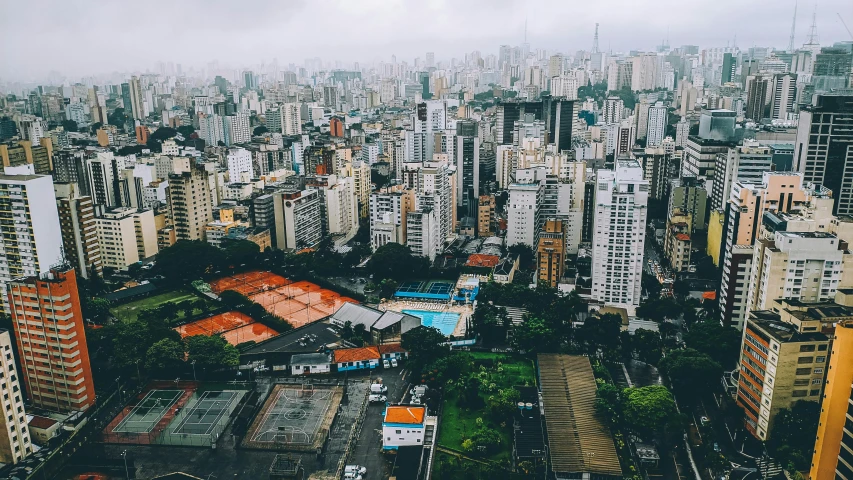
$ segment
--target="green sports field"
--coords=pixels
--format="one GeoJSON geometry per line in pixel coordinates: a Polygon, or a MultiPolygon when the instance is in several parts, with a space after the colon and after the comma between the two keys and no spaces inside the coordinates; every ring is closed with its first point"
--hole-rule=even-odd
{"type": "MultiPolygon", "coordinates": [[[[118,319],[122,321],[130,321],[135,320],[141,310],[153,309],[163,304],[168,303],[180,304],[185,301],[197,301],[201,299],[205,300],[212,311],[218,305],[214,302],[203,298],[187,290],[175,290],[156,295],[115,306],[110,309],[111,313],[118,319]]],[[[185,313],[180,310],[177,314],[177,320],[184,319],[185,313]]],[[[195,310],[195,315],[202,312],[199,310],[195,310]]]]}

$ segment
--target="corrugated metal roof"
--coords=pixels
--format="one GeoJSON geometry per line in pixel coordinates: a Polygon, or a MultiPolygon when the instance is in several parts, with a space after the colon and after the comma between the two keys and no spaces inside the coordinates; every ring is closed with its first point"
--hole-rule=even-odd
{"type": "Polygon", "coordinates": [[[619,460],[611,433],[608,427],[602,423],[594,407],[597,387],[588,357],[554,354],[539,354],[538,359],[539,373],[552,469],[560,473],[585,473],[621,477],[622,473],[619,460]]]}
{"type": "Polygon", "coordinates": [[[348,320],[352,326],[363,324],[368,331],[384,313],[366,306],[349,303],[345,303],[331,317],[332,322],[343,326],[348,320]]]}

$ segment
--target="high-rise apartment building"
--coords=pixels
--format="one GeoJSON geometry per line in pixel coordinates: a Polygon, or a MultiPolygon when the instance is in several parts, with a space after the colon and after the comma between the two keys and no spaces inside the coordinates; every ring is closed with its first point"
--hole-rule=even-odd
{"type": "MultiPolygon", "coordinates": [[[[54,198],[53,183],[50,176],[28,175],[0,175],[0,221],[0,262],[0,292],[6,292],[6,286],[11,280],[25,276],[35,276],[47,272],[50,267],[60,262],[62,258],[62,239],[60,233],[60,223],[56,204],[54,198]]],[[[7,298],[3,294],[3,306],[2,313],[9,313],[7,298]]]]}
{"type": "Polygon", "coordinates": [[[480,141],[478,133],[478,123],[469,121],[459,121],[457,125],[456,137],[457,141],[456,148],[456,158],[457,180],[456,192],[457,205],[462,211],[464,216],[476,217],[480,186],[480,141]]]}
{"type": "Polygon", "coordinates": [[[747,91],[747,100],[746,105],[745,118],[750,119],[756,122],[760,122],[766,115],[766,111],[770,90],[770,78],[760,75],[748,78],[746,87],[747,91]]]}
{"type": "Polygon", "coordinates": [[[95,220],[98,241],[100,245],[101,261],[104,267],[108,267],[118,270],[125,270],[132,265],[153,256],[158,253],[157,234],[153,210],[142,210],[126,207],[118,207],[101,211],[95,220]]]}
{"type": "Polygon", "coordinates": [[[103,270],[102,266],[100,244],[98,240],[94,207],[91,197],[80,194],[77,183],[54,183],[54,189],[61,231],[62,243],[66,260],[79,272],[81,277],[88,278],[93,272],[101,276],[103,270]]]}
{"type": "MultiPolygon", "coordinates": [[[[142,120],[147,117],[147,112],[145,110],[143,96],[143,90],[139,78],[133,75],[129,83],[130,111],[125,113],[130,113],[134,119],[142,120]]],[[[125,104],[125,110],[129,107],[125,104]]]]}
{"type": "Polygon", "coordinates": [[[624,102],[620,97],[614,96],[610,96],[605,100],[602,112],[601,121],[606,124],[614,123],[618,123],[623,119],[624,102]]]}
{"type": "Polygon", "coordinates": [[[16,368],[14,357],[12,350],[14,348],[9,331],[5,329],[0,329],[0,378],[4,379],[0,385],[0,393],[3,397],[0,419],[0,462],[7,464],[16,464],[33,452],[31,435],[28,429],[27,416],[23,400],[23,393],[20,388],[19,373],[16,368]]]}
{"type": "Polygon", "coordinates": [[[546,219],[544,225],[540,234],[537,249],[537,282],[556,288],[563,275],[565,267],[566,243],[562,220],[550,219],[546,219]]]}
{"type": "Polygon", "coordinates": [[[408,212],[406,216],[406,244],[411,250],[413,255],[422,256],[434,261],[443,243],[443,238],[440,238],[440,226],[439,221],[432,207],[426,206],[422,206],[416,210],[408,212]]]}
{"type": "Polygon", "coordinates": [[[529,168],[516,170],[516,181],[508,186],[509,195],[507,203],[507,231],[506,240],[508,246],[522,244],[532,248],[538,245],[539,236],[543,221],[541,209],[544,204],[545,186],[545,168],[529,168]]]}
{"type": "Polygon", "coordinates": [[[375,192],[370,195],[369,206],[370,211],[369,215],[371,230],[371,243],[374,250],[388,243],[405,243],[407,236],[407,213],[416,209],[416,197],[414,189],[407,189],[399,187],[393,191],[375,192]]]}
{"type": "Polygon", "coordinates": [[[599,170],[596,181],[595,199],[594,232],[592,242],[592,299],[605,304],[628,307],[638,307],[641,297],[641,280],[643,266],[649,184],[644,178],[640,164],[635,159],[616,159],[614,170],[599,170]]]}
{"type": "Polygon", "coordinates": [[[10,283],[7,295],[28,398],[34,406],[54,411],[65,412],[86,411],[96,400],[75,271],[67,266],[58,266],[40,275],[18,278],[10,283]]]}
{"type": "Polygon", "coordinates": [[[744,140],[743,144],[735,147],[730,147],[726,151],[717,154],[711,197],[711,209],[724,209],[730,195],[732,185],[737,182],[748,184],[757,184],[761,183],[764,173],[773,170],[772,153],[770,147],[762,146],[757,141],[744,140]]]}
{"type": "Polygon", "coordinates": [[[301,109],[299,103],[285,103],[280,106],[281,126],[282,135],[300,135],[302,132],[301,109]]]}
{"type": "Polygon", "coordinates": [[[849,147],[853,141],[853,95],[818,94],[813,104],[800,111],[794,154],[794,168],[803,174],[805,181],[822,184],[831,190],[835,199],[834,215],[853,215],[853,176],[847,174],[853,167],[853,150],[849,147]]]}
{"type": "Polygon", "coordinates": [[[224,142],[227,146],[238,144],[248,143],[251,139],[252,132],[250,126],[250,119],[248,114],[244,113],[235,113],[235,114],[222,117],[223,125],[222,131],[225,137],[224,142]]]}
{"type": "Polygon", "coordinates": [[[667,109],[662,102],[657,102],[648,108],[648,126],[646,134],[646,147],[655,147],[661,145],[665,136],[666,127],[668,122],[667,115],[668,117],[667,109]]]}
{"type": "Polygon", "coordinates": [[[748,184],[737,182],[732,186],[723,232],[721,260],[723,265],[722,278],[718,297],[720,305],[721,323],[742,329],[748,315],[747,300],[753,257],[753,246],[758,236],[764,212],[790,212],[808,200],[810,193],[803,185],[802,175],[788,172],[765,172],[761,184],[748,184]]]}
{"type": "Polygon", "coordinates": [[[853,353],[853,320],[839,321],[835,327],[831,349],[831,354],[826,378],[816,441],[810,469],[809,480],[853,479],[853,433],[850,426],[853,422],[853,413],[850,406],[853,402],[853,362],[850,357],[853,353]]]}
{"type": "Polygon", "coordinates": [[[170,219],[176,235],[176,240],[203,240],[206,225],[213,220],[212,208],[213,206],[209,178],[210,173],[202,167],[191,161],[189,170],[178,173],[169,174],[168,179],[167,202],[169,206],[170,219]]]}
{"type": "Polygon", "coordinates": [[[736,403],[744,410],[745,425],[750,434],[765,442],[771,433],[775,416],[782,408],[790,408],[797,400],[820,401],[828,355],[829,337],[820,331],[820,321],[808,318],[814,310],[787,308],[782,304],[778,311],[765,310],[752,312],[745,325],[741,349],[736,403]]]}
{"type": "Polygon", "coordinates": [[[249,150],[242,148],[233,148],[228,150],[226,161],[230,182],[243,182],[243,176],[247,174],[249,179],[254,176],[252,157],[251,153],[249,150]]]}
{"type": "Polygon", "coordinates": [[[277,249],[284,250],[300,250],[313,247],[319,243],[323,235],[322,206],[322,200],[317,190],[304,190],[295,193],[278,192],[274,194],[274,207],[277,249]]]}
{"type": "Polygon", "coordinates": [[[787,119],[789,114],[793,113],[797,98],[797,74],[786,73],[784,74],[777,74],[773,76],[772,83],[771,101],[770,118],[777,119],[783,120],[787,119]]]}

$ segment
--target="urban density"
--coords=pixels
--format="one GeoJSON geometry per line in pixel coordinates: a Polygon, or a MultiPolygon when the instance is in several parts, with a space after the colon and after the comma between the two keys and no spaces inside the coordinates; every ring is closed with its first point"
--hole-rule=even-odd
{"type": "Polygon", "coordinates": [[[0,478],[78,480],[140,479],[651,480],[853,479],[853,32],[853,8],[845,1],[659,4],[607,1],[598,6],[551,2],[367,2],[310,4],[285,2],[254,6],[185,1],[134,5],[38,1],[0,5],[0,406],[0,478]]]}

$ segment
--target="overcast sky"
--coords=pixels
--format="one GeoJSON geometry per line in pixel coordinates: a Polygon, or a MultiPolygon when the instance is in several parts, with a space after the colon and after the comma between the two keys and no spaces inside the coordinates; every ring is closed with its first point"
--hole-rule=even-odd
{"type": "MultiPolygon", "coordinates": [[[[234,67],[247,67],[277,58],[280,65],[303,62],[305,58],[319,56],[325,60],[358,61],[389,60],[392,54],[411,63],[415,57],[424,57],[426,51],[435,51],[437,60],[463,57],[466,52],[480,50],[482,54],[497,53],[498,45],[523,43],[525,19],[530,47],[567,52],[591,48],[595,22],[600,23],[600,48],[618,51],[653,49],[669,33],[670,45],[695,44],[703,47],[724,46],[736,37],[739,47],[762,46],[787,47],[794,6],[794,0],[526,0],[150,0],[130,2],[123,0],[0,0],[0,80],[38,81],[54,70],[71,78],[115,72],[153,70],[158,61],[201,66],[212,60],[234,67]]],[[[817,25],[821,45],[850,39],[835,12],[840,12],[853,29],[853,11],[850,0],[817,0],[817,25]]],[[[800,3],[795,44],[802,45],[808,34],[814,3],[800,3]]]]}

